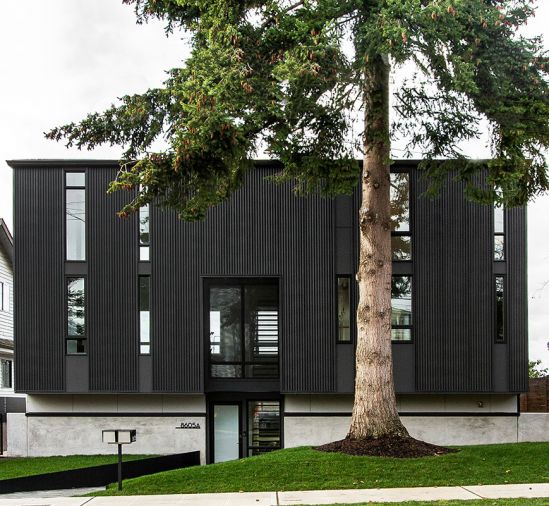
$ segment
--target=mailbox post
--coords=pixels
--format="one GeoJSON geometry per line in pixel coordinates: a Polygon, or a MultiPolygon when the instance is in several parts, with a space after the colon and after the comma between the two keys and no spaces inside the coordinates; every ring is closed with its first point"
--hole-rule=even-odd
{"type": "Polygon", "coordinates": [[[131,443],[136,441],[136,429],[110,429],[102,431],[102,441],[105,443],[118,445],[118,490],[122,491],[122,445],[131,443]]]}

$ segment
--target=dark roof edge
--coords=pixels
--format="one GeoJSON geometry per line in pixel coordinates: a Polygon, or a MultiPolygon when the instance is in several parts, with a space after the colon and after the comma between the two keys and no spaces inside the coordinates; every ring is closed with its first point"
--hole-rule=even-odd
{"type": "MultiPolygon", "coordinates": [[[[62,168],[96,168],[94,167],[104,168],[108,167],[111,168],[119,165],[119,160],[115,159],[19,159],[15,160],[6,160],[6,162],[12,169],[25,168],[53,168],[57,167],[62,168]]],[[[254,161],[256,166],[263,167],[282,166],[278,160],[266,159],[258,159],[254,161]]],[[[408,166],[415,166],[422,160],[414,159],[406,159],[404,160],[394,160],[393,165],[408,166]]],[[[362,163],[362,160],[357,160],[358,163],[362,163]]]]}
{"type": "Polygon", "coordinates": [[[14,254],[14,242],[13,237],[11,233],[4,220],[0,217],[0,244],[6,252],[10,260],[12,266],[13,268],[14,254]]]}

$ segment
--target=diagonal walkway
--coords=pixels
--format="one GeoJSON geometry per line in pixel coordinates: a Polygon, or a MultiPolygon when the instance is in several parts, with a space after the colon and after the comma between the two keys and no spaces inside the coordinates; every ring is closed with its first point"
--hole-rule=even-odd
{"type": "Polygon", "coordinates": [[[8,495],[0,496],[0,506],[275,506],[349,504],[375,502],[398,503],[408,501],[467,500],[476,499],[549,498],[549,483],[535,484],[487,485],[455,487],[433,487],[335,490],[282,492],[262,492],[199,494],[185,494],[141,496],[70,497],[37,497],[15,498],[8,495]]]}

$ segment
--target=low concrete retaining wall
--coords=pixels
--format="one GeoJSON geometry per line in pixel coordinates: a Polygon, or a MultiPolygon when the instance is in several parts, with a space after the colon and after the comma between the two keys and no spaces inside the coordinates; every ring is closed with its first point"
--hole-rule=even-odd
{"type": "MultiPolygon", "coordinates": [[[[41,490],[50,490],[104,486],[117,481],[118,472],[116,463],[43,474],[10,479],[0,480],[0,494],[41,490]]],[[[164,471],[200,465],[200,452],[190,452],[188,453],[163,456],[124,462],[122,468],[122,479],[132,478],[164,471]]]]}
{"type": "MultiPolygon", "coordinates": [[[[446,445],[461,445],[494,444],[521,442],[549,442],[549,413],[538,414],[526,413],[518,416],[403,416],[402,420],[412,436],[435,444],[446,445]]],[[[307,445],[318,445],[341,439],[346,436],[350,422],[350,417],[344,416],[285,416],[284,421],[284,447],[293,447],[307,445]]]]}

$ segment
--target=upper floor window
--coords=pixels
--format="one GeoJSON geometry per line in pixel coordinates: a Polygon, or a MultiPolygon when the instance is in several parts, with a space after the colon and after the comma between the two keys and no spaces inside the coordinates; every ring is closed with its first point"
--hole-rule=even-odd
{"type": "Polygon", "coordinates": [[[392,277],[392,282],[391,305],[392,309],[391,314],[391,336],[393,341],[412,341],[412,280],[411,276],[402,276],[398,275],[392,277]]]}
{"type": "Polygon", "coordinates": [[[8,359],[0,359],[0,388],[13,388],[13,361],[8,359]]]}
{"type": "Polygon", "coordinates": [[[406,261],[411,260],[412,251],[411,246],[410,218],[409,207],[409,175],[406,171],[405,172],[391,173],[390,178],[391,216],[391,232],[392,252],[393,260],[400,261],[406,261]]]}
{"type": "Polygon", "coordinates": [[[140,354],[150,354],[151,345],[150,324],[150,276],[139,276],[138,298],[139,300],[139,317],[140,339],[140,354]]]}
{"type": "Polygon", "coordinates": [[[149,231],[150,223],[149,206],[148,204],[140,208],[139,213],[139,260],[144,261],[150,261],[150,235],[149,231]]]}
{"type": "Polygon", "coordinates": [[[337,297],[338,335],[337,337],[338,341],[343,343],[351,341],[351,305],[350,301],[351,299],[350,294],[351,276],[337,277],[337,297]]]}
{"type": "Polygon", "coordinates": [[[494,209],[494,260],[499,261],[505,261],[505,217],[504,208],[500,206],[496,206],[494,209]]]}
{"type": "Polygon", "coordinates": [[[0,282],[0,311],[9,312],[10,310],[10,292],[9,285],[5,282],[0,282]]]}
{"type": "Polygon", "coordinates": [[[85,254],[86,248],[86,193],[85,186],[86,176],[85,172],[65,172],[65,195],[66,245],[66,260],[73,261],[83,261],[87,258],[85,254]]]}
{"type": "Polygon", "coordinates": [[[208,317],[205,323],[210,350],[209,355],[209,370],[211,378],[278,378],[278,286],[276,282],[247,280],[228,282],[211,280],[207,282],[206,293],[208,308],[208,317]]]}
{"type": "Polygon", "coordinates": [[[495,318],[496,334],[495,338],[496,342],[505,342],[505,280],[504,276],[499,275],[495,277],[495,291],[496,309],[495,318]]]}
{"type": "Polygon", "coordinates": [[[86,341],[85,306],[85,278],[81,277],[73,277],[67,278],[66,291],[66,309],[67,321],[66,354],[85,354],[87,350],[86,341]]]}

